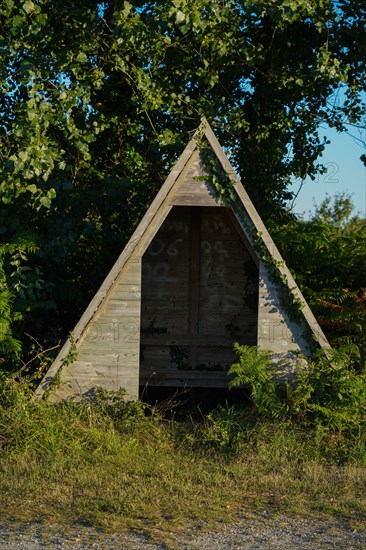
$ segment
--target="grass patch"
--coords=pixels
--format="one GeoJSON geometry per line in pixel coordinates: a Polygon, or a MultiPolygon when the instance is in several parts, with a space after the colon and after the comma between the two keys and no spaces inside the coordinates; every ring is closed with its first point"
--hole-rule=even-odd
{"type": "Polygon", "coordinates": [[[199,421],[176,422],[164,420],[156,411],[138,403],[127,404],[118,396],[111,402],[106,396],[99,396],[95,404],[71,402],[53,405],[42,402],[31,402],[25,397],[4,401],[0,408],[0,510],[2,519],[67,523],[81,521],[110,531],[143,530],[162,538],[200,522],[234,521],[244,512],[265,509],[278,512],[314,515],[339,514],[358,524],[365,516],[366,455],[362,435],[345,451],[346,442],[340,435],[336,437],[278,422],[259,420],[247,409],[241,410],[236,407],[220,407],[199,421]]]}

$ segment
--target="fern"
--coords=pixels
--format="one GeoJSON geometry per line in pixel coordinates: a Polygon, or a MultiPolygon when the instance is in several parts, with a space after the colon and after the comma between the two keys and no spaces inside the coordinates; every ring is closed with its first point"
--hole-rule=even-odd
{"type": "Polygon", "coordinates": [[[277,372],[278,366],[271,365],[271,353],[267,351],[259,350],[257,346],[240,345],[235,342],[234,349],[239,358],[239,362],[232,364],[227,374],[235,376],[229,383],[229,387],[233,387],[248,386],[250,389],[252,402],[260,413],[274,417],[282,416],[284,405],[280,397],[282,392],[277,377],[277,372]]]}
{"type": "Polygon", "coordinates": [[[270,352],[260,351],[257,347],[241,346],[236,343],[234,348],[240,360],[231,366],[227,374],[235,376],[229,383],[229,387],[249,386],[251,393],[251,397],[255,410],[261,415],[289,422],[295,422],[336,432],[351,434],[363,429],[366,418],[366,377],[356,372],[352,366],[352,360],[345,349],[321,351],[317,352],[307,366],[298,365],[293,382],[282,382],[279,376],[282,365],[270,363],[270,352]]]}
{"type": "Polygon", "coordinates": [[[8,288],[5,285],[5,278],[3,273],[1,263],[0,266],[0,365],[8,356],[20,354],[21,349],[21,345],[19,341],[13,337],[11,325],[13,319],[12,306],[12,295],[8,288]]]}
{"type": "Polygon", "coordinates": [[[6,257],[10,257],[11,264],[15,256],[26,260],[26,254],[35,250],[36,246],[33,240],[28,236],[19,237],[16,242],[10,243],[4,243],[0,245],[0,364],[11,357],[18,357],[21,351],[21,343],[14,337],[13,333],[12,324],[17,319],[17,315],[13,308],[14,295],[9,285],[4,266],[6,257]]]}

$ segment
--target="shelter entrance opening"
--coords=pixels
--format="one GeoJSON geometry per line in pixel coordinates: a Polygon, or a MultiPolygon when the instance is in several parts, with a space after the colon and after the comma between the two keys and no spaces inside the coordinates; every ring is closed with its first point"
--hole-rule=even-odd
{"type": "Polygon", "coordinates": [[[174,206],[147,249],[142,259],[140,360],[140,385],[219,387],[227,387],[227,368],[234,361],[233,344],[236,340],[242,344],[253,345],[257,343],[258,298],[258,269],[246,246],[232,213],[223,207],[196,207],[174,206]]]}

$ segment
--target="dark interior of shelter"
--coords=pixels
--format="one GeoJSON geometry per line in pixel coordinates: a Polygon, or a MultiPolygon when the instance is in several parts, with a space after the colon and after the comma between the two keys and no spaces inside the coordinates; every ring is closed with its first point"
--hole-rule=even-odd
{"type": "Polygon", "coordinates": [[[255,346],[257,339],[258,296],[258,268],[250,253],[242,231],[232,213],[223,207],[194,207],[174,206],[144,254],[142,263],[141,330],[140,365],[140,396],[155,396],[160,400],[177,388],[189,388],[189,401],[195,401],[205,395],[208,401],[217,401],[234,398],[235,392],[227,390],[227,368],[236,360],[233,350],[233,342],[255,346]]]}

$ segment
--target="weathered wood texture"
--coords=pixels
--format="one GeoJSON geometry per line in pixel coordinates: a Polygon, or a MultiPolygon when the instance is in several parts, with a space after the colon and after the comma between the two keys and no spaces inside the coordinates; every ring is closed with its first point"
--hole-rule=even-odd
{"type": "Polygon", "coordinates": [[[221,202],[217,197],[215,192],[206,180],[207,174],[203,165],[202,154],[199,150],[195,150],[192,155],[184,173],[184,177],[179,180],[172,191],[169,200],[169,205],[196,206],[222,206],[221,202]]]}
{"type": "Polygon", "coordinates": [[[37,389],[35,396],[40,397],[48,388],[57,372],[60,372],[60,383],[57,389],[52,390],[50,399],[56,401],[72,396],[86,394],[96,385],[112,391],[122,386],[126,388],[129,396],[133,398],[138,398],[139,374],[139,339],[140,329],[139,318],[140,312],[141,258],[174,204],[174,198],[178,192],[177,202],[186,200],[191,189],[190,184],[197,184],[200,188],[196,194],[200,196],[200,204],[216,204],[205,184],[194,179],[193,174],[204,176],[199,153],[195,149],[196,145],[193,139],[188,145],[115,264],[74,329],[73,334],[76,344],[77,359],[71,364],[64,366],[64,361],[71,350],[71,341],[67,340],[55,361],[37,389]],[[113,354],[108,353],[113,348],[113,354]]]}
{"type": "MultiPolygon", "coordinates": [[[[167,202],[167,197],[170,197],[173,186],[184,180],[186,171],[190,168],[186,166],[196,148],[196,142],[194,137],[188,144],[180,157],[169,174],[166,180],[124,249],[86,309],[72,332],[77,347],[88,325],[92,320],[98,309],[106,298],[116,280],[119,276],[129,258],[132,254],[136,258],[140,258],[162,222],[171,209],[167,202]]],[[[53,382],[55,377],[64,366],[64,362],[72,347],[72,339],[68,338],[50,368],[47,372],[34,394],[34,398],[41,398],[53,382]]]]}
{"type": "Polygon", "coordinates": [[[183,371],[179,370],[171,371],[161,371],[159,374],[159,379],[154,381],[154,374],[149,370],[141,370],[140,378],[142,386],[149,386],[156,385],[168,387],[191,387],[214,388],[226,388],[228,383],[229,378],[226,372],[219,372],[199,371],[195,370],[189,371],[183,371]]]}
{"type": "Polygon", "coordinates": [[[216,378],[216,386],[227,385],[227,378],[222,375],[233,360],[233,342],[237,340],[248,345],[257,343],[258,270],[231,220],[225,208],[197,207],[176,207],[172,210],[144,255],[142,263],[141,334],[141,368],[145,373],[140,381],[149,380],[149,384],[177,385],[179,379],[185,382],[195,377],[189,371],[210,371],[209,383],[212,388],[215,384],[215,372],[220,373],[216,378]]]}
{"type": "Polygon", "coordinates": [[[76,346],[76,360],[64,366],[60,372],[60,385],[53,390],[50,396],[50,401],[57,401],[73,396],[79,396],[87,394],[95,387],[101,387],[110,390],[117,390],[123,386],[132,398],[138,398],[139,351],[140,345],[140,308],[141,286],[141,260],[132,257],[127,262],[115,281],[111,292],[88,324],[76,346]]]}
{"type": "Polygon", "coordinates": [[[328,348],[328,343],[264,225],[207,122],[203,121],[199,131],[203,131],[208,142],[231,181],[232,188],[245,213],[227,211],[205,179],[206,174],[195,137],[187,146],[126,246],[74,329],[77,357],[72,364],[64,363],[73,345],[70,339],[66,342],[35,393],[35,397],[41,397],[58,374],[62,383],[51,392],[51,400],[57,400],[88,393],[97,385],[112,390],[124,386],[132,399],[138,397],[138,384],[188,385],[225,386],[227,382],[225,368],[233,361],[232,342],[255,344],[272,352],[275,359],[287,358],[291,361],[297,352],[308,354],[309,350],[303,330],[307,325],[320,347],[328,348]],[[302,301],[303,324],[291,321],[280,302],[278,288],[271,281],[254,245],[253,237],[259,233],[294,297],[302,301]]]}
{"type": "Polygon", "coordinates": [[[273,260],[277,262],[278,270],[295,298],[303,304],[301,311],[305,322],[310,328],[314,339],[322,348],[327,349],[331,348],[328,341],[296,283],[267,229],[254,206],[236,173],[221,147],[209,124],[204,119],[203,124],[205,128],[205,136],[217,157],[225,173],[229,175],[231,182],[240,202],[244,206],[247,223],[245,223],[237,216],[238,222],[249,241],[253,245],[251,232],[247,230],[248,224],[254,227],[254,231],[261,236],[263,243],[273,260]]]}
{"type": "Polygon", "coordinates": [[[258,322],[258,344],[259,348],[271,351],[272,355],[274,361],[285,361],[289,372],[298,359],[298,353],[306,357],[311,355],[311,348],[309,344],[309,332],[312,327],[307,328],[305,322],[301,320],[294,320],[282,305],[278,286],[271,280],[266,265],[260,261],[259,270],[259,299],[258,322]]]}

